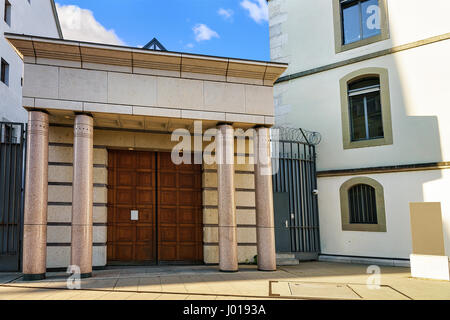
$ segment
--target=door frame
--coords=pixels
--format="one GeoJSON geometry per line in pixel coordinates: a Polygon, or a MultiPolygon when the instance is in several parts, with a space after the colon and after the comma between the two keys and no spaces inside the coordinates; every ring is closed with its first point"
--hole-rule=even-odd
{"type": "MultiPolygon", "coordinates": [[[[147,266],[156,265],[199,265],[204,264],[203,249],[204,245],[203,240],[203,210],[201,210],[200,224],[198,228],[200,232],[202,254],[201,255],[201,260],[170,261],[160,260],[159,235],[159,225],[160,209],[158,192],[159,190],[159,172],[158,168],[159,154],[164,153],[170,153],[170,151],[164,151],[153,149],[145,149],[133,150],[118,148],[111,148],[107,147],[108,159],[111,153],[120,151],[127,152],[153,152],[155,159],[155,175],[154,179],[155,187],[155,198],[154,207],[155,205],[154,234],[153,238],[154,243],[153,245],[155,252],[153,261],[127,261],[109,260],[107,255],[107,266],[142,266],[149,265],[147,266]]],[[[202,208],[203,189],[201,188],[198,195],[201,197],[200,206],[202,208]]],[[[199,178],[202,184],[203,166],[199,174],[199,178]]],[[[110,203],[109,196],[107,200],[108,206],[110,203]]],[[[109,235],[109,227],[107,233],[107,238],[109,235]]],[[[108,172],[109,170],[109,160],[108,161],[108,172]]],[[[109,190],[109,183],[108,188],[109,190]]]]}

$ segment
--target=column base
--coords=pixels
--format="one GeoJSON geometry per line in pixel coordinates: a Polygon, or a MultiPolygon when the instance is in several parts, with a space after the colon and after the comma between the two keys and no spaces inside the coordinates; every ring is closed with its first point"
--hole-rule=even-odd
{"type": "Polygon", "coordinates": [[[267,269],[262,269],[258,268],[257,270],[259,271],[266,272],[274,272],[278,270],[276,269],[269,269],[271,270],[267,269]]]}
{"type": "Polygon", "coordinates": [[[44,280],[46,278],[46,274],[44,273],[40,274],[23,274],[23,281],[35,281],[44,280]]]}
{"type": "Polygon", "coordinates": [[[222,269],[218,270],[221,272],[228,273],[235,273],[239,271],[240,270],[220,270],[222,269]]]}
{"type": "Polygon", "coordinates": [[[92,277],[92,272],[90,273],[82,273],[80,276],[80,278],[85,279],[83,278],[88,278],[92,277]]]}

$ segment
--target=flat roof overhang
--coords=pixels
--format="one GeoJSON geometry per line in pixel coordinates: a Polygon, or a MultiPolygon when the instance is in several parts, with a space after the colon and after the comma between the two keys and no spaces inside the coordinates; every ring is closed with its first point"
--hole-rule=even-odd
{"type": "Polygon", "coordinates": [[[288,65],[284,63],[241,59],[166,51],[157,51],[131,47],[58,39],[10,33],[5,33],[5,37],[15,49],[18,54],[22,57],[40,58],[102,64],[135,68],[143,68],[170,71],[175,71],[232,77],[262,80],[264,85],[272,86],[286,69],[288,65]]]}
{"type": "MultiPolygon", "coordinates": [[[[216,79],[223,79],[227,82],[242,84],[257,82],[259,86],[272,87],[275,82],[287,68],[287,64],[281,63],[240,59],[164,51],[156,51],[137,48],[33,36],[5,33],[5,37],[25,62],[38,63],[41,58],[42,61],[55,60],[60,61],[63,67],[67,61],[83,65],[108,65],[116,67],[125,67],[133,73],[146,74],[145,69],[151,69],[149,75],[157,71],[173,73],[175,78],[197,79],[196,75],[201,79],[205,77],[212,77],[213,81],[221,81],[216,79]]],[[[193,130],[195,120],[203,120],[203,130],[216,126],[220,122],[233,122],[237,127],[250,128],[256,124],[273,125],[273,117],[255,114],[229,114],[225,111],[219,112],[209,112],[202,110],[182,110],[166,108],[119,105],[104,105],[100,103],[91,103],[95,108],[79,110],[73,105],[78,102],[62,101],[68,105],[61,107],[58,100],[44,105],[38,104],[38,98],[24,97],[24,107],[28,109],[42,108],[48,111],[50,115],[50,122],[59,125],[72,125],[76,112],[90,112],[94,117],[94,125],[98,128],[116,128],[148,131],[169,132],[176,128],[185,128],[189,130],[193,130]]]]}

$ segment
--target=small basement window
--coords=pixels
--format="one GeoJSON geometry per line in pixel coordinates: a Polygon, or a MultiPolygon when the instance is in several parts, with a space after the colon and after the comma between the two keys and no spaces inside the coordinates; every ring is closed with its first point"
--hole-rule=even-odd
{"type": "Polygon", "coordinates": [[[342,230],[347,231],[374,232],[387,232],[384,194],[384,190],[382,185],[375,180],[367,177],[355,177],[343,183],[339,190],[340,195],[342,230]]]}
{"type": "Polygon", "coordinates": [[[350,220],[350,224],[377,224],[377,211],[375,190],[372,186],[365,184],[359,184],[352,187],[348,190],[349,210],[350,220]]]}

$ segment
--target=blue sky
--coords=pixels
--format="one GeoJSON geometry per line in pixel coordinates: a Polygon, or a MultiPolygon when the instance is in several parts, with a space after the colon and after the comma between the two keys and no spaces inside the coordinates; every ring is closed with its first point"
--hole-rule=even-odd
{"type": "Polygon", "coordinates": [[[169,50],[259,60],[270,60],[269,37],[266,0],[117,0],[56,0],[62,27],[65,38],[72,38],[78,40],[123,44],[130,46],[143,46],[155,36],[169,50]]]}

